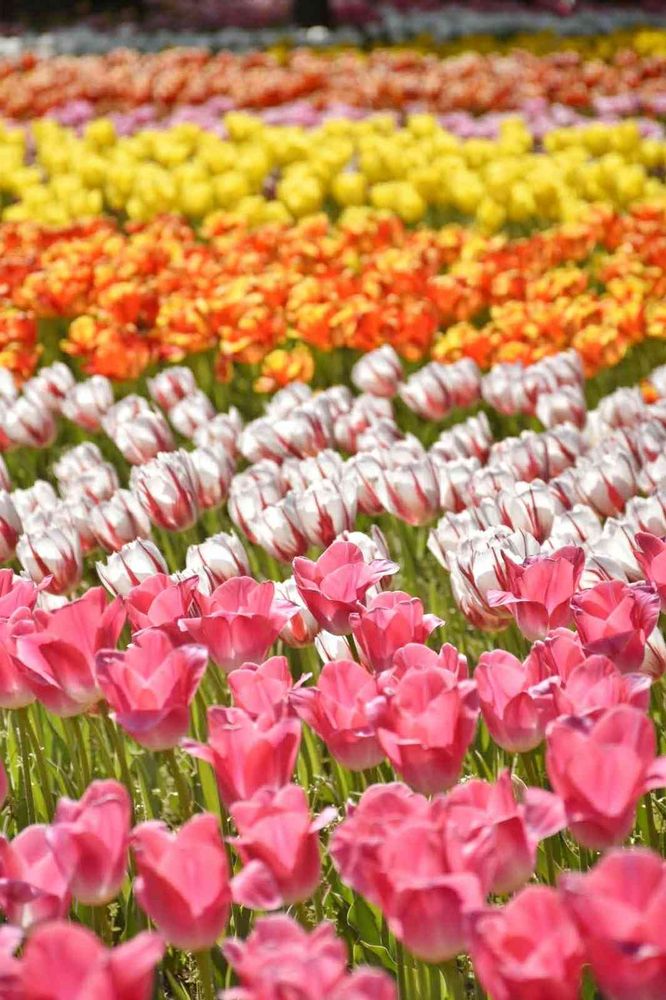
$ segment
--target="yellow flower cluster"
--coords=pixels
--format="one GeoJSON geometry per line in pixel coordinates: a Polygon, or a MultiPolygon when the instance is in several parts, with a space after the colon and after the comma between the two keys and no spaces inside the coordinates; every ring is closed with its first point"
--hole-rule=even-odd
{"type": "Polygon", "coordinates": [[[334,212],[357,205],[392,211],[407,223],[471,220],[485,233],[494,233],[510,223],[523,228],[579,219],[588,203],[602,201],[619,210],[644,199],[658,200],[666,196],[666,184],[659,178],[666,161],[666,142],[641,136],[635,121],[612,125],[592,123],[587,127],[555,130],[546,137],[544,151],[536,151],[525,123],[518,117],[505,120],[497,140],[457,138],[427,113],[412,114],[402,128],[387,114],[376,114],[362,121],[331,120],[311,130],[296,126],[271,126],[247,112],[232,112],[226,115],[227,140],[190,122],[162,130],[148,128],[129,137],[118,137],[109,118],[92,120],[81,136],[47,118],[32,124],[36,157],[28,162],[25,133],[19,129],[0,126],[0,193],[5,221],[31,220],[57,225],[109,211],[142,222],[164,212],[180,212],[196,223],[207,221],[219,211],[233,211],[253,225],[299,219],[325,209],[334,212]]]}

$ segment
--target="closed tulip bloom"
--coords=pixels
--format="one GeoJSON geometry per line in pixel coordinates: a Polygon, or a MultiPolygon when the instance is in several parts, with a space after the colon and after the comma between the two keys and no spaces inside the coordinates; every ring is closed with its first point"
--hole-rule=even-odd
{"type": "Polygon", "coordinates": [[[576,504],[570,509],[557,514],[552,523],[550,533],[543,546],[546,551],[552,551],[570,545],[578,546],[588,544],[593,544],[601,537],[602,529],[599,517],[590,507],[584,504],[576,504]]]}
{"type": "Polygon", "coordinates": [[[81,472],[75,481],[68,483],[62,492],[66,500],[71,499],[75,500],[80,499],[92,505],[96,505],[109,499],[115,493],[119,486],[118,474],[114,466],[107,462],[102,462],[94,468],[81,472]]]}
{"type": "Polygon", "coordinates": [[[350,615],[350,623],[353,635],[362,660],[367,667],[377,673],[390,669],[396,652],[409,643],[424,643],[432,631],[443,623],[436,615],[424,614],[423,604],[419,599],[399,591],[386,591],[375,596],[361,612],[355,612],[350,615]]]}
{"type": "Polygon", "coordinates": [[[463,680],[468,679],[469,674],[467,658],[452,645],[448,643],[443,644],[438,653],[420,642],[412,642],[402,647],[394,655],[390,672],[381,678],[381,684],[392,685],[396,680],[402,678],[409,670],[428,669],[441,669],[452,675],[457,680],[463,680]]]}
{"type": "Polygon", "coordinates": [[[75,379],[71,370],[63,362],[56,362],[40,369],[35,376],[23,385],[23,394],[34,400],[37,405],[45,405],[51,410],[56,413],[60,412],[63,401],[75,384],[75,379]]]}
{"type": "Polygon", "coordinates": [[[364,355],[352,368],[351,379],[354,385],[362,392],[367,392],[373,395],[392,398],[396,393],[399,385],[403,378],[403,369],[399,357],[393,348],[387,344],[364,355]]]}
{"type": "Polygon", "coordinates": [[[539,394],[536,404],[536,416],[545,428],[549,429],[565,423],[571,423],[580,428],[584,427],[587,414],[586,403],[584,395],[579,386],[565,386],[552,393],[539,394]]]}
{"type": "Polygon", "coordinates": [[[471,925],[471,955],[475,970],[483,988],[496,1000],[534,1000],[541,998],[552,1000],[577,1000],[580,993],[583,966],[586,954],[575,925],[557,892],[548,886],[529,886],[504,906],[485,910],[473,918],[471,925]]]}
{"type": "Polygon", "coordinates": [[[115,646],[124,625],[125,613],[118,598],[107,605],[105,593],[101,587],[90,588],[83,597],[51,612],[35,612],[35,631],[17,636],[15,643],[15,656],[30,688],[41,703],[56,715],[66,717],[81,714],[102,698],[95,671],[95,656],[101,648],[115,646]]]}
{"type": "Polygon", "coordinates": [[[61,487],[75,483],[82,474],[92,471],[105,462],[98,447],[94,443],[86,441],[63,452],[53,467],[54,474],[61,487]]]}
{"type": "Polygon", "coordinates": [[[12,491],[11,498],[17,512],[23,522],[27,521],[30,515],[39,512],[48,512],[53,510],[57,507],[59,499],[51,484],[44,480],[36,480],[31,487],[12,491]]]}
{"type": "Polygon", "coordinates": [[[61,411],[64,416],[85,430],[90,431],[96,431],[101,427],[102,419],[113,404],[114,399],[111,382],[103,375],[95,375],[90,378],[73,386],[68,392],[61,406],[61,411]]]}
{"type": "Polygon", "coordinates": [[[297,501],[302,530],[309,544],[324,548],[331,544],[341,532],[353,529],[356,520],[357,502],[357,489],[347,478],[338,484],[327,479],[314,484],[298,495],[297,501]]]}
{"type": "Polygon", "coordinates": [[[376,766],[385,758],[377,736],[373,706],[380,694],[376,679],[357,663],[351,660],[333,660],[324,665],[316,685],[312,687],[302,687],[291,696],[291,701],[301,719],[308,724],[326,745],[332,756],[342,765],[352,771],[359,771],[376,766]]]}
{"type": "Polygon", "coordinates": [[[180,400],[173,404],[168,413],[169,421],[178,433],[184,437],[191,438],[198,429],[205,426],[213,418],[215,411],[210,399],[203,391],[195,389],[180,400]]]}
{"type": "Polygon", "coordinates": [[[275,792],[269,789],[261,789],[249,800],[237,802],[231,806],[230,813],[239,835],[232,843],[239,854],[244,866],[231,883],[234,901],[250,908],[268,910],[305,901],[317,889],[321,875],[321,867],[318,832],[337,814],[335,809],[327,809],[314,821],[310,815],[306,793],[301,786],[289,784],[275,792]]]}
{"type": "Polygon", "coordinates": [[[233,532],[226,533],[221,532],[208,538],[202,543],[188,547],[186,555],[185,568],[198,576],[199,586],[203,593],[210,594],[219,585],[232,577],[249,575],[250,569],[247,554],[241,542],[233,532]]]}
{"type": "Polygon", "coordinates": [[[320,632],[319,624],[304,602],[300,594],[294,576],[276,584],[276,590],[279,596],[293,605],[298,610],[286,621],[279,634],[279,639],[288,646],[295,648],[311,646],[320,632]]]}
{"type": "Polygon", "coordinates": [[[346,462],[344,477],[355,486],[357,494],[357,505],[359,513],[376,515],[382,513],[384,509],[383,504],[380,498],[379,483],[383,476],[384,467],[378,459],[377,454],[371,454],[363,452],[353,456],[346,462]]]}
{"type": "Polygon", "coordinates": [[[149,628],[158,627],[167,632],[174,644],[182,644],[181,639],[186,638],[178,626],[178,621],[189,616],[195,607],[197,584],[197,577],[193,575],[183,580],[173,580],[168,575],[160,573],[149,577],[130,590],[123,602],[133,631],[137,632],[149,628]]]}
{"type": "Polygon", "coordinates": [[[633,827],[637,803],[641,796],[652,788],[663,787],[666,780],[666,757],[655,758],[656,742],[652,722],[638,709],[626,704],[609,708],[595,718],[585,719],[566,717],[554,722],[548,732],[546,758],[546,767],[551,786],[564,802],[569,830],[578,842],[594,850],[603,850],[623,842],[633,827]]]}
{"type": "Polygon", "coordinates": [[[105,563],[96,562],[96,571],[103,585],[114,595],[126,596],[132,588],[154,574],[169,571],[164,558],[153,542],[142,539],[138,539],[124,545],[110,556],[105,563]]]}
{"type": "Polygon", "coordinates": [[[572,606],[575,624],[584,647],[588,654],[600,653],[609,657],[623,673],[639,670],[645,655],[648,640],[657,623],[660,607],[659,595],[643,585],[629,585],[619,580],[599,584],[574,596],[572,606]]]}
{"type": "Polygon", "coordinates": [[[435,469],[439,485],[439,510],[460,512],[470,505],[468,486],[473,475],[479,467],[479,461],[475,458],[467,458],[442,461],[435,454],[431,454],[430,460],[435,469]]]}
{"type": "Polygon", "coordinates": [[[491,607],[505,607],[510,611],[523,635],[531,641],[542,638],[552,629],[570,625],[573,620],[571,601],[578,589],[585,562],[585,554],[582,548],[572,546],[560,549],[550,555],[542,555],[529,558],[521,565],[505,559],[507,590],[489,591],[487,598],[491,607]]]}
{"type": "Polygon", "coordinates": [[[128,424],[145,414],[157,413],[144,396],[134,393],[125,396],[117,402],[107,411],[102,422],[103,428],[107,435],[113,439],[121,426],[128,424]]]}
{"type": "Polygon", "coordinates": [[[283,626],[295,612],[293,605],[276,595],[275,584],[270,581],[259,583],[248,577],[235,577],[218,586],[209,597],[200,593],[197,600],[202,615],[198,616],[181,620],[181,629],[187,632],[192,640],[205,646],[216,665],[228,673],[248,661],[261,661],[277,638],[283,626]]]}
{"type": "Polygon", "coordinates": [[[17,543],[22,531],[21,520],[11,499],[11,494],[2,489],[0,493],[0,562],[6,562],[13,557],[17,543]]]}
{"type": "Polygon", "coordinates": [[[174,447],[173,437],[164,417],[159,413],[148,410],[139,413],[130,419],[112,424],[107,432],[127,462],[135,466],[139,466],[149,462],[155,458],[162,452],[171,452],[174,447]]]}
{"type": "Polygon", "coordinates": [[[197,476],[190,455],[182,449],[172,453],[164,452],[145,464],[132,470],[130,484],[154,524],[158,527],[168,531],[181,531],[192,526],[199,516],[199,510],[197,496],[197,476]]]}
{"type": "Polygon", "coordinates": [[[311,399],[312,393],[310,386],[302,382],[292,382],[275,393],[265,407],[266,415],[275,420],[281,419],[290,415],[295,408],[311,399]]]}
{"type": "Polygon", "coordinates": [[[58,920],[38,928],[30,936],[20,966],[21,1000],[86,1000],[89,996],[105,1000],[149,1000],[153,993],[154,971],[164,952],[164,943],[157,933],[145,932],[108,950],[89,929],[80,925],[58,920]]]}
{"type": "Polygon", "coordinates": [[[128,543],[140,538],[149,538],[151,530],[150,519],[133,492],[129,490],[118,489],[106,501],[93,507],[89,514],[91,531],[97,544],[108,552],[117,552],[128,543]]]}
{"type": "Polygon", "coordinates": [[[138,903],[154,923],[167,942],[183,950],[196,952],[211,948],[223,932],[229,917],[231,898],[227,857],[217,818],[208,812],[194,816],[175,833],[170,832],[164,823],[156,821],[141,823],[132,832],[132,846],[138,873],[133,887],[138,903]]]}
{"type": "Polygon", "coordinates": [[[335,442],[339,448],[352,453],[358,450],[358,439],[366,430],[385,418],[391,419],[393,415],[393,408],[390,399],[364,394],[354,399],[351,409],[336,418],[334,428],[335,442]]]}
{"type": "Polygon", "coordinates": [[[243,428],[243,419],[236,407],[231,407],[228,412],[218,413],[204,425],[196,429],[193,435],[193,442],[198,447],[220,446],[234,459],[238,452],[238,439],[243,428]]]}
{"type": "Polygon", "coordinates": [[[234,477],[231,484],[227,507],[229,516],[236,527],[245,534],[250,541],[256,544],[258,540],[256,530],[258,520],[263,525],[264,521],[259,516],[269,507],[278,504],[284,494],[281,483],[274,481],[253,482],[248,480],[245,473],[240,476],[234,477]]]}
{"type": "Polygon", "coordinates": [[[647,581],[652,585],[659,596],[662,611],[666,610],[666,540],[644,532],[638,532],[635,537],[636,545],[636,557],[647,581]]]}
{"type": "Polygon", "coordinates": [[[189,725],[189,708],[206,669],[207,655],[203,647],[195,645],[174,646],[166,633],[159,629],[149,629],[135,637],[135,642],[124,651],[103,650],[96,656],[98,684],[114,714],[115,721],[141,745],[153,750],[162,750],[174,747],[186,733],[189,725]]]}
{"type": "Polygon", "coordinates": [[[0,907],[9,923],[27,929],[40,922],[57,919],[66,915],[70,905],[69,880],[62,872],[54,852],[49,843],[49,827],[40,824],[26,827],[11,842],[4,837],[0,837],[0,907]]]}
{"type": "Polygon", "coordinates": [[[494,501],[484,497],[480,504],[456,513],[446,512],[429,533],[427,547],[434,557],[445,569],[450,570],[455,562],[455,555],[460,544],[470,536],[489,527],[499,526],[501,522],[500,513],[494,501]]]}
{"type": "Polygon", "coordinates": [[[288,661],[285,656],[274,656],[260,664],[248,663],[228,674],[228,683],[232,693],[234,704],[253,718],[258,718],[265,714],[279,719],[290,706],[290,696],[294,687],[288,661]]]}
{"type": "Polygon", "coordinates": [[[13,446],[44,448],[52,444],[56,437],[57,429],[53,416],[45,404],[23,396],[9,406],[4,416],[3,427],[5,433],[13,446]]]}
{"type": "Polygon", "coordinates": [[[197,386],[192,370],[184,366],[172,366],[159,372],[152,378],[147,379],[148,392],[155,403],[164,409],[169,410],[184,398],[197,391],[197,386]]]}
{"type": "Polygon", "coordinates": [[[488,457],[493,438],[489,422],[485,413],[480,413],[443,431],[430,449],[431,454],[436,455],[445,462],[461,458],[475,458],[484,463],[488,457]]]}
{"type": "Polygon", "coordinates": [[[663,859],[651,851],[639,848],[611,851],[584,875],[572,872],[561,875],[560,888],[566,906],[576,923],[596,982],[608,1000],[659,1000],[666,995],[666,949],[663,936],[663,916],[666,905],[666,873],[663,859]]]}
{"type": "Polygon", "coordinates": [[[211,446],[204,448],[197,448],[189,453],[195,476],[196,495],[199,506],[202,510],[214,509],[220,506],[226,499],[235,468],[235,462],[221,446],[211,446]]]}
{"type": "Polygon", "coordinates": [[[457,682],[454,676],[443,670],[437,668],[408,671],[397,683],[384,709],[377,708],[377,733],[380,745],[393,766],[416,791],[429,794],[445,790],[458,780],[464,757],[475,733],[478,715],[478,701],[474,683],[470,681],[457,682]]]}
{"type": "Polygon", "coordinates": [[[290,489],[306,490],[309,486],[327,480],[338,482],[342,479],[345,468],[345,464],[339,453],[329,449],[325,449],[317,455],[300,460],[288,459],[281,466],[281,475],[286,486],[290,489]]]}
{"type": "Polygon", "coordinates": [[[562,504],[545,483],[537,479],[528,483],[518,482],[512,490],[499,492],[497,499],[504,523],[514,530],[522,530],[528,532],[540,542],[544,541],[550,534],[557,515],[563,512],[562,504]]]}
{"type": "Polygon", "coordinates": [[[93,781],[79,801],[61,797],[58,803],[53,823],[48,832],[48,838],[60,866],[69,881],[71,892],[76,900],[86,905],[96,906],[108,903],[119,893],[127,871],[127,858],[131,818],[131,800],[127,789],[116,780],[93,781]]]}
{"type": "Polygon", "coordinates": [[[630,456],[620,451],[616,451],[604,461],[594,461],[589,459],[580,464],[577,473],[577,489],[581,500],[589,505],[602,517],[613,516],[622,512],[628,499],[637,492],[637,487],[634,463],[630,456]]]}
{"type": "Polygon", "coordinates": [[[300,740],[300,722],[287,714],[277,718],[270,714],[263,714],[255,719],[241,709],[215,706],[208,710],[208,743],[203,745],[187,740],[183,745],[190,754],[209,763],[214,769],[222,802],[227,809],[236,801],[249,799],[262,787],[276,790],[290,782],[294,771],[300,740]]]}
{"type": "Polygon", "coordinates": [[[73,531],[67,532],[55,528],[34,534],[24,534],[18,540],[16,553],[20,564],[34,582],[39,583],[52,577],[46,588],[51,592],[57,594],[67,593],[75,588],[80,582],[83,570],[82,553],[78,536],[73,531]]]}
{"type": "Polygon", "coordinates": [[[471,503],[479,505],[484,499],[492,499],[494,502],[501,491],[510,492],[515,489],[518,479],[515,473],[505,464],[489,464],[473,472],[467,485],[467,491],[471,503]]]}
{"type": "Polygon", "coordinates": [[[625,518],[633,525],[636,532],[643,532],[660,537],[666,536],[666,493],[658,490],[650,497],[634,497],[629,500],[625,509],[625,518]]]}
{"type": "Polygon", "coordinates": [[[474,675],[483,718],[494,741],[510,753],[521,753],[530,751],[542,742],[547,725],[555,715],[551,691],[541,686],[541,678],[537,663],[530,663],[527,670],[515,656],[501,649],[482,653],[474,675]]]}
{"type": "Polygon", "coordinates": [[[413,526],[424,524],[433,519],[440,512],[440,487],[437,472],[431,459],[425,460],[393,469],[385,469],[377,485],[379,497],[386,511],[413,526]]]}
{"type": "Polygon", "coordinates": [[[304,558],[296,558],[293,564],[294,578],[302,599],[322,628],[337,635],[345,635],[351,631],[350,614],[362,610],[365,597],[369,588],[384,578],[397,572],[398,568],[396,564],[386,559],[375,559],[367,563],[359,547],[350,542],[336,541],[314,562],[304,558]]]}

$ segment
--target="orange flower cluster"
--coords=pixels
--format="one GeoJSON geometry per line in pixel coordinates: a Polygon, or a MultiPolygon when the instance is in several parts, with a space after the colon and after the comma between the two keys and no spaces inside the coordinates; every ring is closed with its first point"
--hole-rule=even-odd
{"type": "Polygon", "coordinates": [[[568,50],[539,55],[520,49],[506,54],[469,52],[444,59],[435,54],[408,50],[345,51],[332,55],[297,49],[279,55],[256,51],[237,55],[226,51],[210,53],[202,49],[169,49],[152,55],[121,48],[102,55],[40,57],[30,54],[0,60],[0,116],[28,121],[72,100],[87,100],[99,115],[151,103],[165,111],[177,104],[200,104],[214,97],[225,97],[238,108],[264,108],[307,97],[321,107],[341,101],[365,107],[396,110],[411,105],[438,112],[465,110],[477,112],[512,109],[537,96],[578,108],[590,107],[596,97],[631,93],[638,106],[650,113],[653,99],[662,96],[666,57],[658,54],[642,55],[630,47],[618,49],[607,62],[568,50]]]}
{"type": "Polygon", "coordinates": [[[57,318],[69,322],[61,349],[82,361],[84,371],[121,379],[136,378],[151,364],[215,349],[217,377],[230,379],[234,363],[261,365],[255,388],[268,393],[296,379],[308,381],[315,371],[311,349],[369,351],[387,342],[412,363],[429,356],[449,362],[468,355],[485,368],[500,360],[529,362],[572,345],[580,351],[589,374],[622,358],[629,346],[645,337],[666,336],[666,207],[654,203],[620,216],[605,206],[594,206],[582,222],[563,224],[518,240],[502,236],[484,238],[460,226],[411,230],[394,216],[366,211],[350,212],[335,224],[322,215],[293,224],[274,224],[252,229],[232,215],[218,215],[200,236],[180,217],[163,217],[146,224],[127,225],[103,218],[56,231],[31,223],[0,223],[0,360],[21,378],[28,376],[38,360],[37,322],[57,318]]]}

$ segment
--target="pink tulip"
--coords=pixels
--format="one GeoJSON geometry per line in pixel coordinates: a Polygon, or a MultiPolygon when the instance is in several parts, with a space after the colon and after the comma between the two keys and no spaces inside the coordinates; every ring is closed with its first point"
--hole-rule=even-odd
{"type": "Polygon", "coordinates": [[[535,867],[538,843],[543,839],[556,833],[567,824],[562,804],[556,796],[537,788],[526,788],[521,802],[517,803],[510,774],[507,770],[501,772],[495,784],[475,779],[460,784],[439,801],[448,860],[456,871],[468,871],[480,877],[486,891],[495,894],[509,894],[521,887],[531,876],[535,867]]]}
{"type": "Polygon", "coordinates": [[[666,610],[666,540],[644,532],[638,532],[635,537],[638,548],[635,553],[646,580],[653,586],[660,598],[662,611],[666,610]]]}
{"type": "Polygon", "coordinates": [[[109,556],[106,563],[96,562],[96,571],[102,583],[114,595],[125,596],[136,586],[149,577],[158,573],[167,573],[168,569],[163,556],[153,542],[143,539],[138,539],[122,546],[121,549],[109,556]]]}
{"type": "Polygon", "coordinates": [[[22,930],[5,923],[0,929],[0,995],[7,1000],[22,1000],[22,994],[20,981],[21,969],[21,961],[14,956],[21,943],[23,938],[22,930]]]}
{"type": "Polygon", "coordinates": [[[494,741],[510,753],[521,753],[530,751],[542,742],[547,724],[556,715],[550,689],[541,685],[542,678],[536,664],[530,663],[526,667],[513,655],[503,650],[497,649],[482,654],[474,674],[483,719],[494,741]]]}
{"type": "Polygon", "coordinates": [[[49,841],[49,828],[45,825],[33,825],[25,828],[11,842],[0,836],[0,907],[9,923],[14,924],[26,929],[40,922],[65,916],[70,906],[69,880],[62,872],[49,841]]]}
{"type": "Polygon", "coordinates": [[[38,611],[35,615],[36,631],[18,635],[15,641],[15,656],[30,688],[42,704],[55,714],[64,717],[81,714],[101,699],[101,694],[96,677],[95,658],[99,650],[106,647],[115,647],[124,624],[125,614],[121,602],[117,599],[108,604],[102,587],[88,589],[84,596],[49,613],[38,611]]]}
{"type": "Polygon", "coordinates": [[[97,1000],[150,1000],[153,994],[154,969],[164,953],[164,944],[158,934],[145,932],[111,949],[107,949],[91,931],[81,925],[55,921],[38,928],[30,937],[20,965],[21,1000],[97,1000]]]}
{"type": "Polygon", "coordinates": [[[89,514],[90,526],[95,542],[108,552],[117,552],[126,544],[140,538],[144,539],[150,536],[151,528],[150,519],[134,494],[129,490],[119,489],[106,501],[92,508],[89,514]]]}
{"type": "Polygon", "coordinates": [[[303,901],[311,896],[319,884],[321,869],[318,832],[337,814],[335,809],[326,809],[314,822],[310,815],[306,793],[299,785],[289,784],[275,792],[265,788],[258,791],[250,800],[236,802],[229,810],[239,835],[233,842],[245,867],[232,881],[232,893],[235,902],[253,909],[269,910],[303,901]]]}
{"type": "Polygon", "coordinates": [[[30,580],[15,575],[12,569],[0,568],[0,620],[6,621],[18,610],[33,610],[39,595],[39,591],[36,585],[30,580]]]}
{"type": "Polygon", "coordinates": [[[529,558],[521,565],[506,557],[505,564],[507,585],[505,590],[489,591],[487,599],[491,607],[505,607],[510,610],[523,634],[530,641],[542,638],[552,629],[570,625],[573,619],[571,600],[578,589],[585,562],[585,554],[582,548],[570,546],[549,554],[529,558]]]}
{"type": "Polygon", "coordinates": [[[352,632],[362,660],[367,667],[377,673],[390,669],[396,652],[409,643],[424,643],[432,631],[444,622],[436,615],[424,614],[423,603],[418,599],[400,591],[386,591],[375,596],[361,613],[353,612],[349,617],[352,632]]]}
{"type": "Polygon", "coordinates": [[[104,650],[97,655],[97,675],[99,684],[114,714],[116,722],[140,744],[152,750],[164,750],[175,746],[187,731],[189,723],[189,708],[206,669],[207,655],[203,647],[195,645],[174,646],[168,635],[160,629],[149,629],[135,637],[135,642],[124,651],[104,650]]]}
{"type": "Polygon", "coordinates": [[[152,521],[156,526],[168,531],[181,531],[192,526],[197,520],[199,513],[197,497],[197,479],[195,469],[189,454],[181,449],[174,452],[163,452],[144,464],[133,469],[130,480],[130,484],[152,521]]]}
{"type": "Polygon", "coordinates": [[[452,644],[445,643],[438,653],[421,643],[409,643],[395,653],[390,674],[390,683],[401,678],[410,670],[423,669],[440,669],[448,672],[454,676],[457,681],[468,679],[469,674],[467,660],[452,644]]]}
{"type": "Polygon", "coordinates": [[[288,661],[285,656],[273,656],[261,664],[247,663],[230,673],[227,679],[235,705],[254,718],[258,718],[263,715],[272,715],[278,719],[290,702],[290,695],[294,687],[288,661]]]}
{"type": "Polygon", "coordinates": [[[321,923],[309,933],[292,918],[284,914],[260,918],[246,939],[231,938],[222,947],[225,957],[235,972],[242,986],[223,991],[220,1000],[261,1000],[292,996],[301,1000],[391,1000],[398,1000],[395,984],[384,971],[359,967],[351,974],[347,972],[345,949],[330,923],[321,923]]]}
{"type": "Polygon", "coordinates": [[[57,528],[52,528],[33,534],[25,534],[20,537],[17,546],[16,554],[21,565],[33,581],[38,584],[51,578],[46,586],[49,591],[55,594],[64,594],[74,589],[80,582],[83,570],[82,553],[78,536],[72,531],[63,531],[57,528]]]}
{"type": "Polygon", "coordinates": [[[206,647],[210,657],[226,673],[249,661],[254,662],[263,660],[285,624],[296,610],[290,603],[277,596],[275,586],[271,581],[258,583],[249,577],[231,578],[216,588],[210,597],[198,594],[197,602],[201,610],[200,617],[181,618],[180,626],[192,639],[206,647]]]}
{"type": "Polygon", "coordinates": [[[77,901],[92,906],[103,905],[111,901],[119,892],[126,874],[131,814],[131,799],[126,788],[115,780],[93,781],[79,801],[63,798],[59,799],[52,827],[47,830],[47,837],[58,863],[69,882],[71,891],[77,901]]]}
{"type": "Polygon", "coordinates": [[[603,850],[620,843],[627,837],[633,826],[637,802],[644,793],[666,783],[666,758],[655,758],[656,743],[653,725],[642,711],[625,704],[609,708],[596,718],[563,718],[553,723],[547,735],[546,766],[551,786],[564,802],[569,829],[574,837],[585,846],[597,850],[603,850]]]}
{"type": "Polygon", "coordinates": [[[197,391],[197,387],[192,370],[183,366],[173,366],[162,370],[153,377],[147,379],[148,392],[153,400],[161,407],[166,410],[170,410],[180,400],[197,391]]]}
{"type": "Polygon", "coordinates": [[[291,701],[302,720],[306,722],[324,742],[332,756],[342,765],[352,771],[360,771],[377,765],[384,759],[384,753],[379,743],[371,707],[380,694],[375,678],[356,662],[349,660],[336,660],[326,663],[321,672],[316,686],[299,690],[292,695],[291,701]]]}
{"type": "Polygon", "coordinates": [[[351,631],[350,615],[361,610],[368,589],[385,577],[397,573],[399,566],[386,559],[378,559],[366,562],[359,547],[350,542],[335,542],[314,562],[304,558],[295,558],[293,566],[294,576],[301,597],[322,628],[337,635],[345,635],[351,631]]]}
{"type": "Polygon", "coordinates": [[[158,627],[168,632],[174,644],[188,640],[177,624],[180,619],[185,618],[196,608],[197,577],[193,575],[185,580],[175,581],[165,574],[157,573],[133,587],[123,601],[133,631],[138,631],[153,627],[158,627]]]}
{"type": "Polygon", "coordinates": [[[529,886],[502,908],[489,909],[475,916],[471,924],[471,953],[474,967],[481,985],[496,1000],[578,1000],[585,952],[576,928],[556,891],[546,886],[529,886]]]}
{"type": "Polygon", "coordinates": [[[95,431],[100,428],[102,419],[113,403],[113,391],[111,383],[105,376],[96,375],[84,381],[76,384],[69,390],[62,404],[62,414],[77,425],[88,431],[95,431]]]}
{"type": "Polygon", "coordinates": [[[648,640],[657,623],[660,607],[659,595],[643,585],[629,585],[620,581],[612,581],[601,583],[575,596],[572,601],[572,609],[577,630],[587,654],[599,653],[609,657],[623,673],[639,670],[645,655],[648,640]]]}
{"type": "Polygon", "coordinates": [[[666,867],[661,857],[645,849],[612,850],[586,874],[567,873],[561,877],[560,885],[566,907],[576,921],[595,980],[607,1000],[661,1000],[666,994],[666,948],[663,935],[663,923],[666,906],[666,867]]]}
{"type": "Polygon", "coordinates": [[[290,782],[296,762],[300,740],[300,722],[287,714],[277,719],[265,713],[256,719],[239,708],[227,708],[215,706],[208,710],[208,744],[185,741],[183,746],[191,755],[209,763],[214,769],[222,801],[228,809],[234,802],[249,800],[261,787],[276,790],[290,782]]]}
{"type": "Polygon", "coordinates": [[[134,466],[140,466],[150,462],[163,452],[168,453],[174,449],[174,440],[165,418],[159,413],[144,409],[130,419],[108,421],[104,420],[105,429],[127,462],[134,466]]]}
{"type": "Polygon", "coordinates": [[[183,950],[196,952],[211,948],[224,930],[229,917],[231,898],[227,857],[217,818],[210,813],[196,814],[175,833],[169,832],[165,824],[158,821],[140,823],[132,833],[132,846],[138,873],[133,887],[138,903],[154,923],[167,942],[183,950]]]}
{"type": "Polygon", "coordinates": [[[464,757],[475,733],[478,714],[478,702],[474,683],[470,681],[458,681],[447,671],[437,668],[410,670],[399,680],[387,701],[384,710],[378,709],[378,726],[377,733],[380,745],[394,767],[414,789],[425,794],[446,790],[458,779],[464,757]]]}
{"type": "Polygon", "coordinates": [[[366,392],[381,397],[393,397],[396,393],[399,385],[403,378],[403,369],[399,357],[393,348],[388,344],[367,353],[356,362],[351,373],[351,379],[354,385],[362,392],[366,392]]]}

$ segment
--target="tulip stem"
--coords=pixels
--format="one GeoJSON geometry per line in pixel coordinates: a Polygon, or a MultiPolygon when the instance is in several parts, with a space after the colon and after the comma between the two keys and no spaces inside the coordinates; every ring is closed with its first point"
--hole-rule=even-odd
{"type": "Polygon", "coordinates": [[[83,777],[83,790],[87,789],[91,782],[91,772],[82,732],[80,721],[78,716],[71,716],[68,720],[74,733],[74,737],[79,758],[83,777]]]}
{"type": "Polygon", "coordinates": [[[25,797],[29,824],[34,823],[36,818],[31,776],[30,767],[27,735],[26,728],[26,720],[27,708],[19,708],[15,714],[23,779],[23,792],[25,797]]]}
{"type": "Polygon", "coordinates": [[[26,713],[23,716],[26,733],[31,744],[35,757],[44,799],[47,801],[47,807],[50,811],[53,799],[51,782],[46,764],[44,753],[44,749],[32,724],[30,716],[30,709],[27,707],[19,711],[26,713]]]}
{"type": "Polygon", "coordinates": [[[440,967],[445,979],[447,987],[447,997],[451,1000],[465,1000],[465,990],[462,978],[455,958],[450,961],[442,964],[440,967]]]}
{"type": "Polygon", "coordinates": [[[174,781],[178,795],[181,815],[182,820],[186,819],[190,816],[192,804],[190,792],[184,780],[173,748],[165,751],[166,762],[174,781]]]}
{"type": "Polygon", "coordinates": [[[211,954],[209,950],[196,952],[195,956],[198,972],[201,996],[202,1000],[214,1000],[215,992],[213,977],[213,966],[211,958],[211,954]]]}
{"type": "Polygon", "coordinates": [[[110,740],[113,750],[118,758],[122,780],[126,786],[128,791],[131,795],[133,791],[133,785],[129,770],[123,742],[120,738],[115,725],[104,710],[102,714],[103,722],[110,740]]]}

